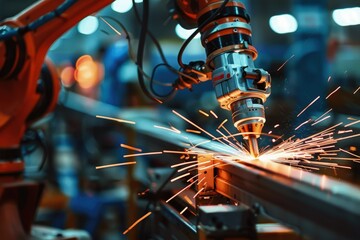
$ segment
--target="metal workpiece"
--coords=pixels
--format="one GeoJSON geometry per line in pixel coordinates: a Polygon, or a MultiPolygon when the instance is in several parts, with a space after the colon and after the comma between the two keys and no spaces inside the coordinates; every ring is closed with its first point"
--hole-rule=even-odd
{"type": "Polygon", "coordinates": [[[213,155],[211,154],[200,154],[202,155],[198,155],[198,162],[199,166],[198,169],[199,179],[204,179],[201,184],[197,184],[197,190],[204,188],[203,190],[206,191],[214,190],[214,181],[213,183],[214,175],[213,160],[213,155]]]}
{"type": "Polygon", "coordinates": [[[173,207],[165,202],[160,201],[155,212],[155,216],[154,227],[155,231],[154,235],[158,238],[155,239],[168,239],[181,240],[185,239],[190,240],[198,240],[197,233],[196,224],[192,222],[184,216],[179,214],[178,210],[173,207]]]}
{"type": "Polygon", "coordinates": [[[251,209],[245,206],[223,205],[214,205],[210,206],[199,206],[198,231],[199,239],[257,239],[256,226],[255,216],[251,209]]]}
{"type": "Polygon", "coordinates": [[[290,227],[303,236],[309,239],[360,239],[360,230],[359,226],[360,218],[360,189],[354,186],[327,177],[314,174],[272,162],[254,161],[250,163],[230,163],[227,165],[222,164],[216,167],[217,176],[215,179],[215,189],[218,193],[231,199],[253,207],[258,212],[269,216],[277,221],[290,227]]]}

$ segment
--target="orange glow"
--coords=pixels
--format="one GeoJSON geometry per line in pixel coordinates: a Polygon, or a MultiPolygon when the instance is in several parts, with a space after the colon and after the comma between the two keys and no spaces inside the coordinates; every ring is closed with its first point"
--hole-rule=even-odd
{"type": "Polygon", "coordinates": [[[74,82],[74,73],[75,69],[71,66],[68,66],[63,68],[60,74],[61,81],[64,86],[66,87],[70,87],[74,82]]]}
{"type": "Polygon", "coordinates": [[[87,55],[83,55],[77,60],[76,65],[76,69],[74,73],[75,80],[77,81],[80,87],[84,89],[88,89],[93,87],[97,85],[100,81],[102,77],[102,73],[103,73],[101,65],[93,60],[91,56],[87,55]]]}

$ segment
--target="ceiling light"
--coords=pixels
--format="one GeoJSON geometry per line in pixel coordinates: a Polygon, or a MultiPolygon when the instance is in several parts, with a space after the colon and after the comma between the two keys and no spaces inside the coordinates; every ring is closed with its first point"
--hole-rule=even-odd
{"type": "Polygon", "coordinates": [[[88,16],[79,22],[78,26],[77,26],[79,33],[87,35],[89,35],[95,32],[97,29],[99,25],[99,22],[97,18],[93,16],[88,16]]]}
{"type": "Polygon", "coordinates": [[[124,13],[130,11],[133,6],[132,0],[116,0],[111,4],[111,8],[115,11],[120,13],[124,13]]]}
{"type": "Polygon", "coordinates": [[[283,15],[278,15],[272,16],[269,20],[269,24],[272,30],[277,33],[280,34],[291,33],[296,31],[298,27],[298,24],[296,19],[292,15],[288,14],[281,14],[283,15]]]}
{"type": "MultiPolygon", "coordinates": [[[[196,31],[196,29],[185,29],[179,24],[177,24],[175,30],[176,33],[178,37],[182,38],[180,39],[185,39],[189,38],[192,33],[196,31]]],[[[199,38],[200,38],[200,33],[198,33],[194,38],[194,39],[199,38]]]]}
{"type": "Polygon", "coordinates": [[[334,10],[332,14],[332,17],[336,24],[341,25],[339,26],[344,26],[359,25],[360,23],[360,7],[352,7],[354,8],[350,8],[338,9],[334,10]]]}

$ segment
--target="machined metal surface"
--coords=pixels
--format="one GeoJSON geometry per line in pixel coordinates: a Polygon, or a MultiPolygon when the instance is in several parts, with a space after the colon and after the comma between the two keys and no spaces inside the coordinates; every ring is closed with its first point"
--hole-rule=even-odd
{"type": "Polygon", "coordinates": [[[276,163],[270,162],[265,162],[255,161],[252,163],[247,163],[243,164],[235,163],[219,166],[216,171],[218,176],[215,180],[215,188],[217,192],[234,200],[256,208],[261,212],[290,227],[302,235],[310,239],[360,239],[360,230],[359,226],[360,218],[360,189],[352,185],[331,179],[325,176],[320,176],[276,163]]]}

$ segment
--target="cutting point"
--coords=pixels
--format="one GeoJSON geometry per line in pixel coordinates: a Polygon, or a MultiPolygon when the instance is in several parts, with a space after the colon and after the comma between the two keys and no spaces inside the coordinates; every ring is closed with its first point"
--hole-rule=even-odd
{"type": "Polygon", "coordinates": [[[255,159],[259,157],[259,149],[257,139],[255,135],[251,135],[253,136],[249,136],[248,139],[249,151],[250,153],[255,159]]]}

